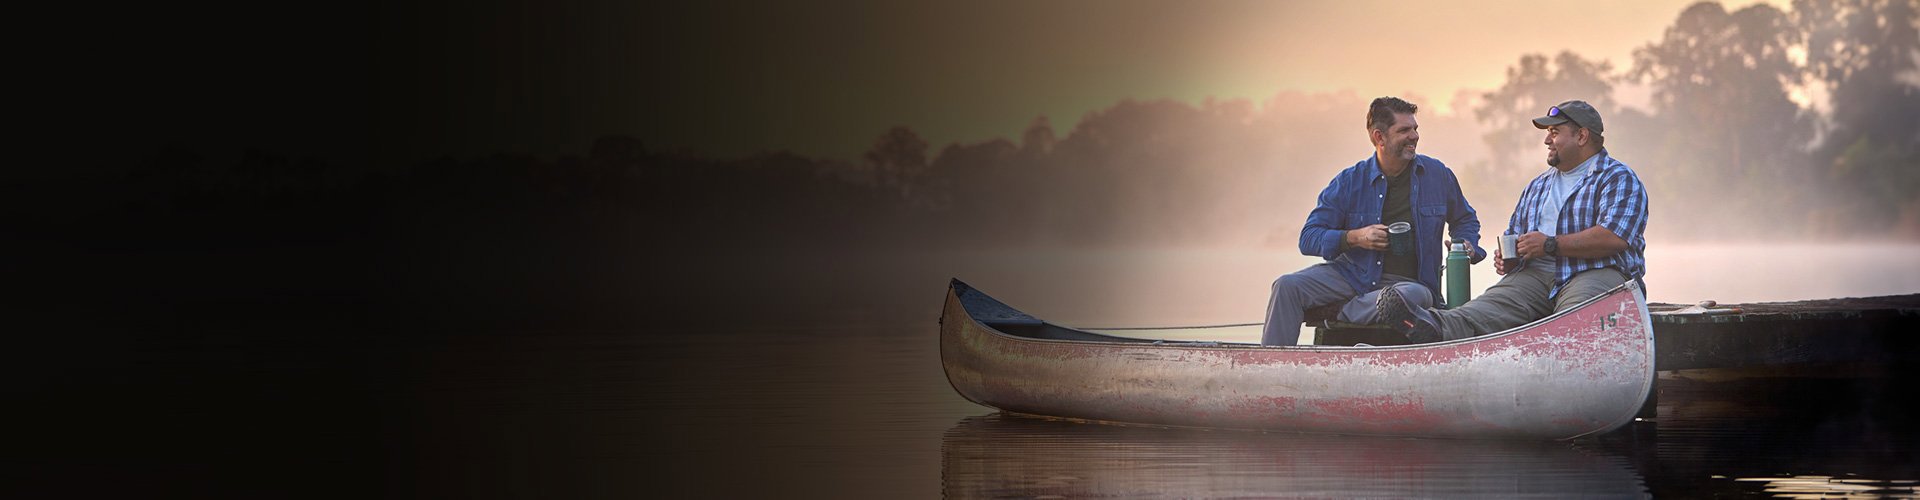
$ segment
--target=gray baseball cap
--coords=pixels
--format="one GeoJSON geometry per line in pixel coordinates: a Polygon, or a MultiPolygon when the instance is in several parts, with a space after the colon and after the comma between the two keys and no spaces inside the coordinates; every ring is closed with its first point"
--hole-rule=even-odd
{"type": "Polygon", "coordinates": [[[1582,100],[1571,100],[1549,108],[1547,115],[1532,120],[1536,128],[1542,129],[1571,121],[1577,125],[1591,130],[1597,134],[1604,134],[1604,128],[1600,115],[1592,106],[1582,100]]]}

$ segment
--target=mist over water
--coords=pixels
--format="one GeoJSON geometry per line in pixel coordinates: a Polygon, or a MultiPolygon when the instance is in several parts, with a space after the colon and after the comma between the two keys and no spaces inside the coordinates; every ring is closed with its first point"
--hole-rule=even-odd
{"type": "MultiPolygon", "coordinates": [[[[1055,249],[935,252],[866,260],[875,278],[895,284],[852,288],[850,293],[910,310],[938,306],[924,297],[948,278],[958,278],[1030,314],[1059,324],[1084,327],[1185,326],[1263,322],[1272,280],[1322,261],[1290,250],[1244,249],[1055,249]]],[[[1894,244],[1819,245],[1797,244],[1654,245],[1647,250],[1649,301],[1687,304],[1709,299],[1722,303],[1769,302],[1920,293],[1920,245],[1894,244]]],[[[1240,341],[1258,341],[1258,326],[1203,332],[1176,332],[1166,335],[1240,341]]],[[[1473,266],[1472,289],[1476,296],[1499,279],[1488,261],[1473,266]]],[[[1134,332],[1130,336],[1154,336],[1153,332],[1134,332]]]]}

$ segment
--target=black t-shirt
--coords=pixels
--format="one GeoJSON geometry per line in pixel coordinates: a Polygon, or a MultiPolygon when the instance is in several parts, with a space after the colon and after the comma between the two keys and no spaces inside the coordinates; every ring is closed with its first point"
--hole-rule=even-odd
{"type": "MultiPolygon", "coordinates": [[[[1410,197],[1413,165],[1409,164],[1398,176],[1387,177],[1388,184],[1384,200],[1382,223],[1388,225],[1398,222],[1406,222],[1413,226],[1414,220],[1410,197]]],[[[1418,246],[1416,242],[1404,255],[1396,256],[1390,251],[1383,252],[1383,273],[1418,279],[1418,246]]],[[[1418,242],[1423,237],[1417,233],[1417,225],[1409,241],[1418,242]]]]}

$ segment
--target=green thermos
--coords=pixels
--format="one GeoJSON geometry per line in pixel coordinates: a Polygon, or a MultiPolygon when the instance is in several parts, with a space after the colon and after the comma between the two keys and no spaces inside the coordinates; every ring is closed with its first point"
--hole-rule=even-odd
{"type": "Polygon", "coordinates": [[[1450,244],[1445,266],[1446,272],[1446,302],[1449,309],[1456,308],[1467,302],[1470,294],[1470,276],[1471,250],[1463,239],[1455,238],[1450,244]]]}

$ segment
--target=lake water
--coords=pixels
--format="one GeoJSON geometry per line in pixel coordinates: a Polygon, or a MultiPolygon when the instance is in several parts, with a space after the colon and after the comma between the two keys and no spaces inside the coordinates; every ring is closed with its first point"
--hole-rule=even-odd
{"type": "MultiPolygon", "coordinates": [[[[1599,438],[1563,443],[1406,439],[1124,427],[1005,415],[964,400],[950,388],[940,367],[935,320],[947,276],[958,276],[1030,312],[1079,324],[1171,324],[1244,321],[1264,307],[1264,284],[1295,263],[1258,252],[935,256],[844,265],[887,267],[897,283],[840,295],[857,298],[847,308],[818,309],[835,300],[780,290],[755,290],[751,295],[789,299],[804,313],[785,323],[760,315],[713,318],[696,326],[619,331],[357,332],[276,338],[214,332],[183,342],[138,344],[96,362],[124,368],[68,382],[61,391],[30,396],[18,408],[60,409],[36,415],[63,426],[18,426],[8,481],[32,496],[80,497],[132,493],[142,496],[552,498],[731,498],[1388,497],[1687,498],[1746,495],[1914,498],[1920,474],[1920,426],[1908,408],[1910,388],[1873,380],[1762,378],[1736,382],[1664,381],[1657,418],[1599,438]]],[[[1920,291],[1920,264],[1909,247],[1749,251],[1700,250],[1663,255],[1650,280],[1655,300],[1775,300],[1920,291]],[[1831,269],[1849,260],[1896,263],[1888,270],[1831,269]],[[1724,278],[1681,279],[1679,269],[1705,269],[1724,278]],[[1806,270],[1771,263],[1806,262],[1806,270]]]]}
{"type": "MultiPolygon", "coordinates": [[[[1764,492],[1912,496],[1919,452],[1912,412],[1890,408],[1906,391],[1869,383],[1775,382],[1690,389],[1681,381],[1667,381],[1657,420],[1600,438],[1567,443],[1408,439],[1123,427],[1003,415],[953,394],[939,367],[934,324],[636,335],[612,333],[464,338],[390,344],[369,361],[382,381],[374,386],[382,462],[367,468],[402,493],[461,497],[902,498],[1307,496],[1312,497],[1694,497],[1764,492]]],[[[232,481],[217,466],[183,471],[185,484],[232,481]]],[[[272,373],[274,369],[237,363],[220,371],[272,373]]],[[[222,404],[168,410],[201,413],[222,404]]]]}

